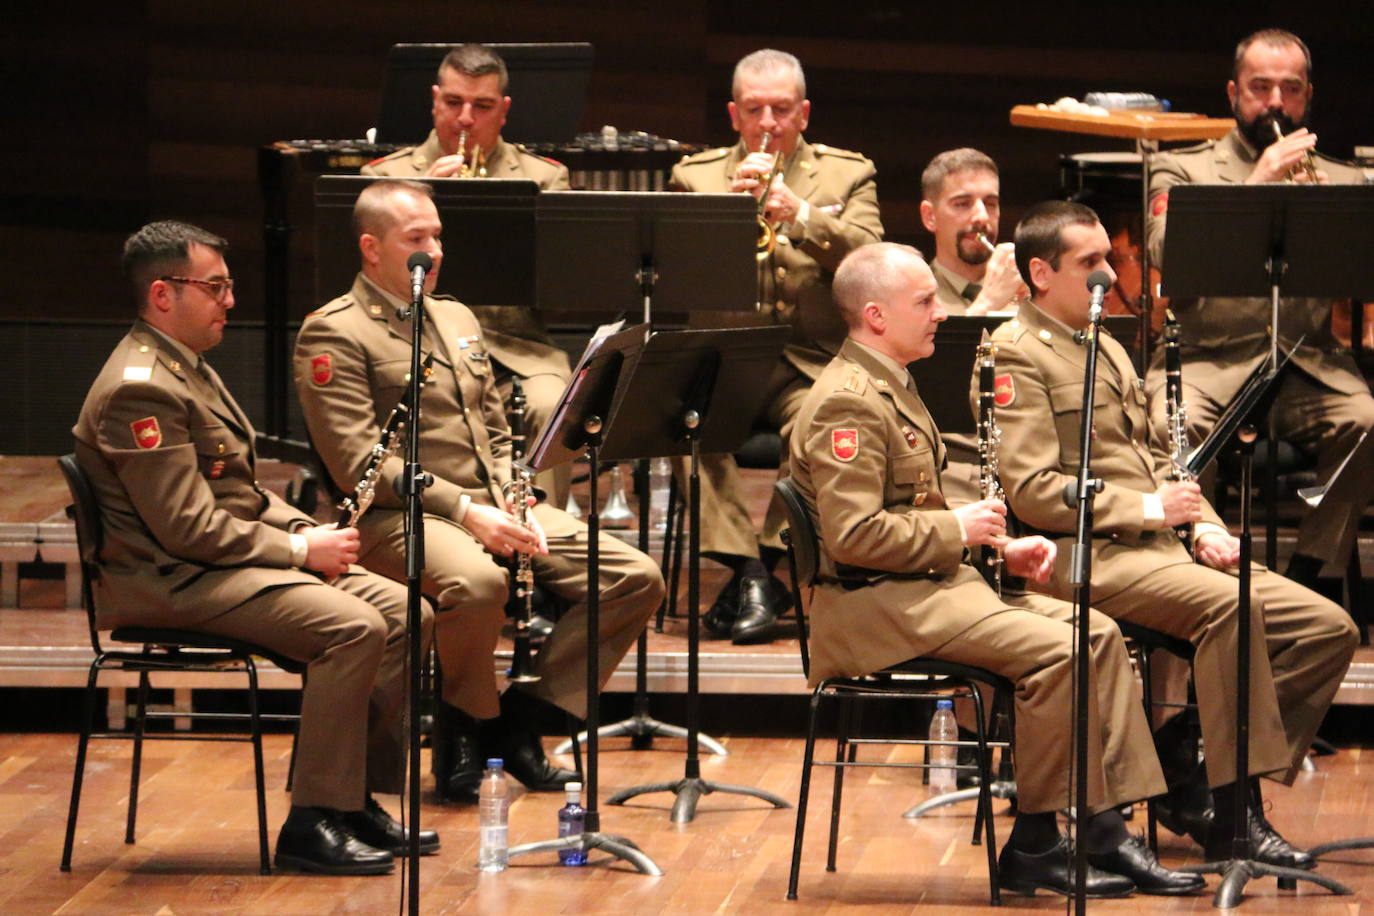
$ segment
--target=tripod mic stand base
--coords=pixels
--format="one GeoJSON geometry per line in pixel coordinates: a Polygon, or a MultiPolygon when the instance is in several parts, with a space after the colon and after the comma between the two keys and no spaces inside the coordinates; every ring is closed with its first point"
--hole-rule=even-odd
{"type": "Polygon", "coordinates": [[[1219,874],[1223,878],[1213,898],[1213,907],[1227,909],[1237,906],[1242,900],[1245,885],[1252,879],[1267,876],[1277,877],[1280,889],[1290,890],[1296,888],[1297,881],[1305,881],[1319,885],[1337,895],[1352,895],[1352,891],[1344,885],[1328,877],[1306,870],[1277,866],[1249,859],[1233,859],[1216,862],[1180,866],[1179,871],[1200,874],[1219,874]]]}
{"type": "Polygon", "coordinates": [[[511,848],[508,852],[508,858],[513,859],[519,856],[545,852],[556,852],[561,850],[580,849],[585,853],[599,850],[609,853],[616,858],[630,863],[642,874],[653,876],[662,876],[663,872],[634,842],[624,837],[598,832],[585,832],[576,835],[524,844],[511,848]]]}
{"type": "Polygon", "coordinates": [[[625,790],[607,799],[607,804],[621,805],[629,799],[640,795],[666,791],[672,792],[677,796],[672,809],[670,820],[674,823],[688,823],[695,818],[696,806],[701,796],[717,792],[749,796],[766,801],[779,809],[791,807],[790,803],[767,791],[751,787],[723,784],[695,777],[686,777],[681,780],[644,785],[625,790]]]}
{"type": "Polygon", "coordinates": [[[1320,858],[1331,852],[1374,848],[1374,837],[1367,837],[1363,838],[1355,838],[1330,842],[1311,847],[1307,852],[1314,858],[1320,858]]]}
{"type": "MultiPolygon", "coordinates": [[[[644,750],[651,748],[653,738],[660,737],[684,739],[689,736],[686,728],[661,722],[647,715],[638,715],[601,727],[597,733],[599,738],[630,736],[632,750],[644,750]]],[[[698,733],[697,740],[699,746],[712,754],[728,756],[730,751],[709,735],[698,733]]],[[[566,739],[553,750],[557,754],[570,753],[572,746],[572,739],[566,739]]],[[[585,742],[587,735],[583,731],[578,737],[579,742],[585,742]]]]}
{"type": "MultiPolygon", "coordinates": [[[[917,804],[903,813],[904,818],[918,818],[935,809],[968,801],[977,801],[980,793],[979,787],[974,786],[968,788],[945,793],[930,798],[917,804]]],[[[998,780],[992,783],[989,790],[992,797],[1007,800],[1015,801],[1017,797],[1016,783],[1010,781],[998,780]]]]}

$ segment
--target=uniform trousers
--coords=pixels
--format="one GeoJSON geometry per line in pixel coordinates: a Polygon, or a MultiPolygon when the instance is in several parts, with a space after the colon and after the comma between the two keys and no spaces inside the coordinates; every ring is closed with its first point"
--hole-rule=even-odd
{"type": "MultiPolygon", "coordinates": [[[[477,538],[449,519],[425,516],[425,561],[421,589],[438,603],[434,638],[444,674],[443,700],[477,718],[493,718],[499,714],[499,692],[493,656],[504,621],[510,574],[508,567],[488,553],[477,538]]],[[[548,537],[549,554],[531,558],[536,584],[571,603],[539,651],[533,670],[541,679],[521,689],[582,719],[587,711],[586,670],[588,573],[588,533],[586,527],[559,509],[541,503],[532,510],[548,537]]],[[[607,533],[600,537],[599,628],[598,642],[600,686],[604,685],[663,599],[663,580],[653,561],[607,533]]],[[[373,511],[363,525],[363,563],[384,575],[402,579],[405,573],[402,513],[373,511]]]]}
{"type": "MultiPolygon", "coordinates": [[[[361,571],[344,575],[330,585],[295,584],[262,592],[248,601],[199,624],[196,629],[253,643],[308,665],[303,691],[291,804],[354,811],[363,809],[366,792],[399,793],[403,786],[402,754],[407,650],[405,588],[376,574],[361,571]]],[[[428,645],[433,612],[423,605],[424,645],[428,645]]],[[[158,624],[176,626],[170,619],[158,624]]]]}

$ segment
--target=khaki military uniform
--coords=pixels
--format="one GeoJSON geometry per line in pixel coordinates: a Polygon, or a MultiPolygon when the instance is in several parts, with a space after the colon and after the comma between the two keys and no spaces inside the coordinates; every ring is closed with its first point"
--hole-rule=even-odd
{"type": "Polygon", "coordinates": [[[101,509],[104,538],[95,590],[101,627],[140,626],[181,628],[239,638],[309,664],[302,703],[292,804],[350,810],[362,809],[366,790],[394,793],[401,790],[401,708],[404,700],[405,590],[356,566],[328,586],[317,576],[293,566],[289,531],[316,524],[255,481],[254,430],[212,370],[203,376],[191,361],[198,358],[139,320],[110,356],[88,394],[75,429],[77,461],[92,480],[101,509]]]}
{"type": "MultiPolygon", "coordinates": [[[[941,489],[942,444],[923,402],[873,354],[850,340],[817,380],[800,411],[791,445],[792,475],[816,523],[821,542],[820,576],[810,603],[811,684],[833,676],[857,676],[920,655],[985,667],[1015,682],[1018,805],[1028,813],[1057,810],[1067,805],[1066,776],[1072,754],[1069,727],[1072,698],[1072,606],[1040,596],[1002,600],[967,562],[958,519],[947,509],[941,489]]],[[[1107,618],[1093,614],[1091,628],[1093,664],[1089,706],[1089,797],[1093,812],[1161,793],[1164,785],[1120,634],[1107,618]]]]}
{"type": "MultiPolygon", "coordinates": [[[[1234,781],[1236,736],[1235,673],[1237,622],[1237,578],[1194,562],[1172,529],[1146,518],[1146,497],[1165,483],[1171,465],[1166,453],[1153,445],[1144,393],[1126,350],[1106,332],[1102,334],[1095,389],[1092,472],[1106,484],[1095,499],[1091,605],[1105,614],[1188,640],[1195,646],[1194,677],[1205,744],[1209,780],[1214,787],[1234,781]]],[[[998,398],[996,417],[1002,433],[998,468],[1010,508],[1022,522],[1056,540],[1059,548],[1056,570],[1044,590],[1060,598],[1072,598],[1070,560],[1077,513],[1063,502],[1064,487],[1076,479],[1086,351],[1067,328],[1030,304],[1023,304],[1016,319],[995,330],[998,398]]],[[[1269,774],[1291,782],[1343,677],[1357,641],[1353,626],[1342,609],[1298,584],[1257,566],[1252,579],[1252,628],[1250,710],[1250,773],[1269,774]]],[[[1225,529],[1220,517],[1204,503],[1203,521],[1225,529]]]]}
{"type": "MultiPolygon", "coordinates": [[[[424,492],[426,545],[423,590],[438,602],[436,642],[444,673],[444,700],[474,716],[487,719],[499,713],[492,657],[503,622],[510,573],[460,524],[468,505],[505,506],[502,487],[511,479],[509,431],[478,322],[466,307],[448,298],[428,298],[424,351],[435,359],[421,401],[420,460],[435,482],[424,492]]],[[[402,304],[359,275],[350,291],[304,319],[295,350],[296,386],[310,433],[336,486],[349,489],[358,480],[386,417],[403,395],[410,364],[411,325],[396,314],[402,304]]],[[[586,597],[591,586],[600,593],[600,674],[604,685],[663,596],[662,578],[652,560],[609,535],[600,539],[600,583],[587,582],[587,526],[543,502],[531,510],[548,537],[549,555],[532,557],[536,583],[573,603],[540,651],[534,670],[542,679],[527,691],[582,717],[586,707],[586,597]]],[[[402,458],[393,455],[384,466],[373,507],[359,522],[365,565],[396,579],[404,578],[404,511],[391,483],[402,468],[402,458]]]]}
{"type": "Polygon", "coordinates": [[[948,315],[955,316],[966,315],[968,308],[980,291],[978,284],[972,283],[945,267],[933,258],[929,263],[937,284],[936,299],[948,315]],[[967,294],[972,289],[972,295],[967,294]]]}
{"type": "MultiPolygon", "coordinates": [[[[511,306],[472,306],[494,365],[497,383],[504,403],[509,406],[513,379],[519,377],[526,400],[525,419],[527,438],[531,442],[548,422],[572,375],[567,355],[550,337],[540,309],[511,306]]],[[[525,147],[499,139],[485,163],[488,178],[536,180],[541,190],[570,190],[569,173],[565,165],[529,152],[525,147]]],[[[423,144],[403,149],[363,166],[360,174],[383,177],[423,178],[433,162],[445,154],[433,129],[423,144]]],[[[567,505],[571,467],[564,465],[539,475],[539,483],[548,491],[553,505],[567,505]]]]}
{"type": "MultiPolygon", "coordinates": [[[[1331,300],[1293,298],[1280,301],[1280,341],[1285,350],[1304,338],[1294,354],[1290,371],[1280,386],[1275,415],[1277,434],[1317,457],[1317,471],[1323,483],[1374,421],[1374,400],[1349,351],[1338,344],[1330,331],[1331,300]]],[[[1269,354],[1271,303],[1267,298],[1174,299],[1170,303],[1181,325],[1184,392],[1191,437],[1200,443],[1250,373],[1269,354]]],[[[1184,150],[1159,155],[1152,159],[1147,240],[1152,258],[1162,266],[1169,188],[1179,184],[1240,184],[1251,174],[1259,155],[1235,129],[1225,137],[1184,150]]],[[[1374,441],[1368,440],[1318,507],[1306,513],[1299,530],[1296,551],[1344,568],[1364,508],[1374,496],[1374,441]]],[[[1165,430],[1163,354],[1162,347],[1148,376],[1153,411],[1159,431],[1165,430]]],[[[1337,184],[1362,184],[1366,179],[1358,169],[1318,154],[1318,166],[1337,184]]]]}
{"type": "MultiPolygon", "coordinates": [[[[779,230],[774,253],[759,266],[759,311],[753,313],[701,312],[693,316],[694,327],[756,326],[789,323],[794,333],[769,381],[764,418],[779,429],[786,444],[794,417],[810,385],[837,351],[847,332],[830,295],[834,270],[852,249],[883,239],[873,163],[861,154],[799,139],[797,149],[787,162],[781,180],[811,208],[805,225],[789,224],[779,230]]],[[[707,455],[701,458],[701,550],[740,556],[757,556],[759,540],[742,501],[738,470],[731,455],[707,455]]],[[[703,193],[729,193],[736,170],[748,153],[742,142],[685,157],[672,171],[671,186],[682,190],[703,193]]],[[[763,537],[764,543],[775,547],[782,520],[781,507],[771,506],[763,537]]],[[[786,445],[781,474],[786,475],[786,445]]]]}

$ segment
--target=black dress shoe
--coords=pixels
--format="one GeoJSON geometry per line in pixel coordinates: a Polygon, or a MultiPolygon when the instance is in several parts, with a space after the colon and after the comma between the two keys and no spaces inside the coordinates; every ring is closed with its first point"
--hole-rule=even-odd
{"type": "Polygon", "coordinates": [[[279,833],[274,861],[276,866],[332,875],[360,875],[385,874],[392,871],[394,860],[392,853],[372,846],[358,839],[344,823],[340,812],[332,809],[293,806],[279,833]]]}
{"type": "Polygon", "coordinates": [[[1188,793],[1175,790],[1153,799],[1155,815],[1158,822],[1177,835],[1190,837],[1201,846],[1205,847],[1215,816],[1215,810],[1211,803],[1209,793],[1206,802],[1202,802],[1188,793]]]}
{"type": "MultiPolygon", "coordinates": [[[[407,834],[403,830],[402,825],[369,795],[363,811],[345,812],[341,815],[342,822],[356,838],[373,847],[387,851],[396,856],[406,855],[409,851],[407,834]]],[[[419,833],[420,853],[424,855],[434,854],[440,847],[440,840],[436,831],[422,829],[419,833]]]]}
{"type": "MultiPolygon", "coordinates": [[[[1267,820],[1262,812],[1251,808],[1248,819],[1248,836],[1251,856],[1253,860],[1276,866],[1309,870],[1316,867],[1316,860],[1312,855],[1293,846],[1277,832],[1267,820]]],[[[1221,861],[1233,858],[1233,826],[1229,820],[1224,823],[1216,821],[1204,844],[1205,856],[1208,861],[1221,861]]]]}
{"type": "Polygon", "coordinates": [[[485,758],[481,753],[478,737],[479,727],[477,720],[440,700],[432,732],[432,769],[435,776],[437,794],[442,802],[465,804],[476,804],[478,799],[485,758]]]}
{"type": "Polygon", "coordinates": [[[1130,879],[1138,891],[1145,894],[1173,896],[1196,893],[1205,887],[1205,880],[1199,875],[1171,870],[1161,865],[1155,855],[1140,836],[1132,836],[1115,849],[1107,853],[1089,854],[1088,863],[1097,869],[1130,879]]]}
{"type": "Polygon", "coordinates": [[[538,710],[538,702],[515,689],[508,689],[501,697],[501,717],[483,723],[480,734],[481,759],[499,757],[503,759],[505,770],[532,791],[561,791],[567,783],[581,780],[577,773],[554,765],[547,760],[539,734],[533,723],[538,710]]]}
{"type": "MultiPolygon", "coordinates": [[[[1013,893],[1032,897],[1037,889],[1043,889],[1066,896],[1074,892],[1073,867],[1073,847],[1066,837],[1062,837],[1053,848],[1041,853],[1028,853],[1012,847],[1009,843],[1003,847],[998,860],[998,879],[1002,888],[1013,893]]],[[[1086,893],[1089,898],[1107,898],[1130,896],[1136,887],[1129,877],[1097,870],[1090,862],[1087,867],[1086,893]]]]}
{"type": "Polygon", "coordinates": [[[732,643],[736,645],[745,645],[769,642],[774,637],[778,616],[790,603],[785,587],[774,576],[764,577],[745,577],[740,580],[737,610],[730,632],[732,643]]]}
{"type": "Polygon", "coordinates": [[[717,595],[708,611],[701,617],[703,627],[710,636],[723,639],[729,637],[738,614],[740,578],[736,576],[730,579],[717,595]]]}

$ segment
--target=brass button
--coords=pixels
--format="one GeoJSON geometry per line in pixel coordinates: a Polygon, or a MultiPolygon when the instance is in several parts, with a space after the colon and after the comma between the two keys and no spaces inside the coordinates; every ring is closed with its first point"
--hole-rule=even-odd
{"type": "Polygon", "coordinates": [[[820,246],[822,249],[827,251],[831,249],[832,245],[831,241],[827,239],[821,241],[820,246]]]}
{"type": "Polygon", "coordinates": [[[778,280],[783,280],[786,275],[786,268],[779,265],[776,269],[776,276],[778,280]]]}
{"type": "Polygon", "coordinates": [[[226,449],[222,442],[217,444],[217,454],[224,454],[226,449]]]}

